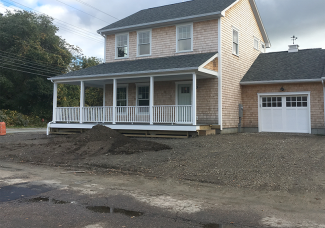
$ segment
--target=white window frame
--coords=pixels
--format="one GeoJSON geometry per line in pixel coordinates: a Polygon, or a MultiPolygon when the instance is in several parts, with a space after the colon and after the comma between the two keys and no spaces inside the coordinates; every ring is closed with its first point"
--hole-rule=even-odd
{"type": "Polygon", "coordinates": [[[182,24],[176,25],[176,53],[192,52],[193,52],[193,23],[188,23],[186,24],[182,24]],[[178,39],[179,41],[178,36],[179,36],[178,32],[178,28],[180,27],[184,27],[185,26],[190,26],[191,28],[191,49],[189,50],[179,51],[178,48],[179,48],[178,45],[178,39]]]}
{"type": "Polygon", "coordinates": [[[261,47],[261,52],[264,53],[266,52],[266,47],[264,42],[260,41],[261,47]],[[264,44],[264,49],[263,47],[264,44]]]}
{"type": "Polygon", "coordinates": [[[232,26],[232,54],[236,56],[239,56],[239,42],[240,44],[239,40],[240,36],[239,35],[239,29],[236,28],[232,26]],[[234,47],[234,42],[235,44],[234,39],[234,31],[236,31],[238,36],[238,42],[237,44],[238,48],[237,52],[238,50],[238,53],[236,53],[233,47],[234,47]]]}
{"type": "Polygon", "coordinates": [[[152,29],[148,29],[150,30],[141,30],[137,31],[137,57],[142,57],[149,56],[153,55],[151,54],[152,52],[152,29]],[[150,40],[150,52],[149,54],[141,55],[139,53],[140,49],[139,48],[140,43],[139,45],[139,33],[141,33],[142,32],[149,32],[150,40]]]}
{"type": "Polygon", "coordinates": [[[130,54],[129,38],[129,33],[122,33],[118,34],[115,34],[115,59],[125,59],[129,58],[130,54]],[[117,44],[117,37],[121,35],[127,35],[127,47],[128,53],[126,57],[118,57],[117,44]]]}
{"type": "Polygon", "coordinates": [[[150,85],[150,83],[136,83],[136,107],[148,107],[148,112],[144,112],[138,111],[138,114],[149,114],[150,112],[150,88],[151,90],[150,85]],[[144,87],[147,86],[149,87],[149,105],[147,106],[139,106],[138,97],[138,91],[139,87],[144,87]]]}
{"type": "Polygon", "coordinates": [[[253,44],[254,46],[253,45],[254,49],[259,51],[259,47],[260,41],[257,37],[254,37],[254,42],[253,44]],[[255,41],[257,44],[257,48],[255,45],[255,41]]]}

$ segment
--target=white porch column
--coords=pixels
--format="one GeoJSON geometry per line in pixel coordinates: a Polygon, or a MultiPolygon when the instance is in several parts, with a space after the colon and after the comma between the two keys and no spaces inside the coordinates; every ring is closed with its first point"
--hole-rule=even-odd
{"type": "Polygon", "coordinates": [[[80,86],[80,123],[83,123],[83,109],[85,102],[85,86],[84,81],[81,81],[80,86]]]}
{"type": "Polygon", "coordinates": [[[150,111],[150,124],[153,125],[154,116],[153,115],[154,98],[154,78],[152,75],[150,78],[150,100],[149,98],[150,105],[149,103],[150,109],[149,107],[150,111]]]}
{"type": "Polygon", "coordinates": [[[196,117],[197,116],[196,111],[197,101],[196,103],[197,99],[197,80],[196,73],[193,73],[192,92],[193,90],[192,97],[193,95],[192,100],[192,113],[193,125],[196,125],[197,124],[196,117]]]}
{"type": "Polygon", "coordinates": [[[117,80],[115,79],[113,79],[113,124],[116,124],[116,108],[117,102],[116,97],[117,99],[117,80]]]}
{"type": "Polygon", "coordinates": [[[55,123],[56,123],[56,115],[57,111],[56,113],[57,105],[57,88],[58,86],[56,82],[54,82],[53,93],[53,109],[52,122],[55,123]]]}
{"type": "Polygon", "coordinates": [[[106,119],[106,112],[105,108],[106,104],[106,97],[105,99],[106,91],[106,86],[104,83],[103,88],[103,115],[102,122],[105,123],[106,119]]]}

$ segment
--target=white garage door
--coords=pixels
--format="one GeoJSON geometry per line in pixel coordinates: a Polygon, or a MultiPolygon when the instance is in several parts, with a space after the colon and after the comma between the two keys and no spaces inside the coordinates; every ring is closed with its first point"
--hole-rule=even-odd
{"type": "Polygon", "coordinates": [[[310,133],[311,129],[310,124],[310,112],[308,95],[298,95],[276,96],[270,96],[264,95],[260,96],[259,127],[259,132],[281,132],[304,133],[310,133]]]}

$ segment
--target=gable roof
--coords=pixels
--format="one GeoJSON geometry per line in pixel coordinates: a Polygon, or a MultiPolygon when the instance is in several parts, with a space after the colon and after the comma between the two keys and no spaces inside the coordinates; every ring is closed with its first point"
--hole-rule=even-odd
{"type": "Polygon", "coordinates": [[[169,57],[155,58],[142,59],[129,61],[121,61],[106,63],[72,72],[62,75],[49,78],[49,80],[54,80],[74,78],[93,77],[100,77],[127,75],[133,74],[132,75],[148,73],[161,72],[175,71],[196,70],[203,64],[218,53],[214,52],[212,53],[207,53],[186,55],[182,55],[169,57]]]}
{"type": "Polygon", "coordinates": [[[241,81],[241,85],[248,84],[258,84],[269,83],[288,80],[286,81],[320,81],[323,76],[324,78],[325,62],[325,49],[306,49],[293,53],[288,53],[288,51],[283,52],[265,53],[260,54],[251,67],[245,75],[241,81]]]}
{"type": "MultiPolygon", "coordinates": [[[[107,26],[97,31],[99,33],[111,34],[133,30],[150,28],[154,26],[165,26],[172,25],[176,23],[181,23],[192,22],[196,20],[207,20],[216,19],[224,15],[224,12],[240,0],[193,0],[184,2],[147,9],[142,10],[107,26]]],[[[256,6],[255,0],[249,0],[250,3],[260,29],[267,47],[270,47],[270,43],[256,6]]]]}

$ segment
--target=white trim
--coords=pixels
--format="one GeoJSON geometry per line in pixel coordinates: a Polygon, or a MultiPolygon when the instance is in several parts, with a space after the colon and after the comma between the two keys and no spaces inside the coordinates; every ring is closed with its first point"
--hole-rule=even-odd
{"type": "MultiPolygon", "coordinates": [[[[143,87],[148,86],[149,88],[149,95],[150,93],[150,82],[148,83],[135,83],[136,85],[136,104],[135,106],[141,107],[143,106],[139,106],[138,101],[138,89],[139,87],[143,87]]],[[[150,104],[150,95],[149,97],[149,106],[150,104]]],[[[145,111],[144,113],[146,113],[145,111]]]]}
{"type": "MultiPolygon", "coordinates": [[[[159,125],[161,124],[153,125],[144,125],[136,124],[132,125],[132,124],[127,125],[123,124],[114,124],[116,125],[110,124],[103,124],[103,125],[115,130],[142,130],[163,131],[192,131],[194,132],[200,129],[200,126],[186,125],[179,124],[175,125],[159,125]]],[[[80,129],[90,129],[94,126],[98,124],[96,123],[72,124],[61,124],[49,123],[49,128],[80,129]]]]}
{"type": "Polygon", "coordinates": [[[106,47],[107,43],[107,40],[106,35],[102,35],[104,36],[104,63],[106,63],[106,59],[107,45],[106,47]]]}
{"type": "MultiPolygon", "coordinates": [[[[126,88],[126,106],[128,106],[128,89],[129,85],[127,84],[117,84],[117,88],[126,88]]],[[[116,95],[116,100],[117,98],[117,93],[116,95]]],[[[121,106],[116,106],[119,107],[121,106]]]]}
{"type": "Polygon", "coordinates": [[[241,0],[237,0],[229,6],[221,12],[221,14],[224,18],[225,16],[225,14],[227,10],[228,10],[240,1],[241,0]]]}
{"type": "Polygon", "coordinates": [[[195,73],[193,73],[192,84],[192,105],[191,103],[192,107],[192,119],[193,125],[196,125],[197,121],[196,107],[197,107],[197,78],[195,73]]]}
{"type": "Polygon", "coordinates": [[[152,115],[154,115],[153,111],[154,101],[154,77],[151,76],[150,78],[149,95],[149,109],[150,121],[150,125],[153,125],[154,116],[152,115]]]}
{"type": "Polygon", "coordinates": [[[169,25],[175,25],[176,21],[178,23],[183,23],[192,22],[196,19],[200,19],[200,21],[210,20],[212,19],[216,19],[222,16],[220,11],[216,12],[210,13],[195,15],[171,19],[158,21],[128,26],[121,27],[109,29],[102,29],[97,31],[97,33],[100,33],[113,34],[120,31],[133,29],[137,30],[144,29],[148,28],[165,27],[169,25]],[[155,25],[157,26],[152,26],[155,25]]]}
{"type": "Polygon", "coordinates": [[[253,36],[253,38],[254,42],[253,47],[255,50],[260,51],[260,46],[259,48],[260,44],[260,41],[257,37],[253,36]],[[255,46],[255,40],[257,43],[257,49],[255,46]]]}
{"type": "MultiPolygon", "coordinates": [[[[175,92],[175,105],[179,105],[178,102],[178,91],[179,93],[178,89],[179,85],[192,85],[192,81],[176,81],[175,84],[175,89],[176,87],[175,92]]],[[[191,89],[191,95],[192,93],[192,87],[190,87],[191,89]]],[[[192,105],[192,100],[191,103],[192,105]]]]}
{"type": "Polygon", "coordinates": [[[240,44],[239,39],[240,37],[239,32],[240,30],[233,26],[232,27],[232,44],[231,42],[232,48],[232,54],[238,57],[239,57],[239,45],[240,47],[239,42],[240,44]],[[234,31],[236,31],[238,36],[238,44],[237,42],[238,48],[238,53],[234,53],[234,31]]]}
{"type": "Polygon", "coordinates": [[[55,81],[53,84],[53,109],[52,120],[55,124],[56,120],[56,116],[57,100],[57,91],[58,85],[55,81]]]}
{"type": "Polygon", "coordinates": [[[261,47],[262,53],[266,53],[266,46],[264,42],[262,41],[260,41],[260,45],[261,47]],[[264,44],[264,48],[262,47],[264,44]]]}
{"type": "Polygon", "coordinates": [[[303,91],[301,92],[281,92],[263,93],[257,93],[258,99],[258,132],[261,132],[261,97],[264,96],[280,96],[282,97],[296,95],[307,95],[308,108],[309,114],[309,132],[307,133],[311,134],[311,108],[310,95],[310,91],[303,91]]]}
{"type": "Polygon", "coordinates": [[[252,81],[244,82],[240,82],[240,85],[251,85],[268,84],[275,84],[292,83],[299,83],[316,82],[320,82],[323,80],[319,79],[295,79],[291,80],[280,80],[264,81],[252,81]]]}
{"type": "Polygon", "coordinates": [[[148,29],[146,30],[138,30],[137,33],[137,51],[136,56],[139,57],[147,57],[152,55],[152,29],[148,29]],[[139,55],[139,33],[141,33],[142,32],[149,32],[150,40],[150,53],[145,55],[139,55]]]}
{"type": "Polygon", "coordinates": [[[222,121],[223,121],[222,114],[223,113],[222,110],[222,33],[221,22],[222,18],[219,18],[218,23],[218,125],[220,125],[220,130],[223,130],[223,126],[222,121]]]}
{"type": "Polygon", "coordinates": [[[121,59],[128,59],[130,55],[129,37],[129,32],[125,32],[127,33],[123,33],[115,34],[115,58],[116,60],[121,59]],[[118,57],[117,48],[117,37],[121,35],[127,35],[127,48],[128,54],[127,52],[127,57],[118,57]]]}
{"type": "Polygon", "coordinates": [[[83,108],[85,104],[85,85],[84,81],[81,81],[80,84],[80,123],[83,123],[83,108]]]}
{"type": "Polygon", "coordinates": [[[117,79],[114,78],[113,81],[113,124],[116,124],[116,112],[117,102],[116,97],[117,99],[117,79]]]}
{"type": "Polygon", "coordinates": [[[185,23],[187,24],[182,24],[176,25],[176,53],[192,52],[193,52],[193,37],[194,39],[193,34],[194,34],[193,31],[193,23],[185,23]],[[183,27],[184,26],[191,26],[191,50],[178,51],[178,29],[179,27],[183,27]]]}
{"type": "MultiPolygon", "coordinates": [[[[217,53],[208,60],[201,65],[199,66],[198,71],[209,74],[219,77],[217,76],[219,75],[217,71],[215,71],[208,69],[204,68],[207,64],[214,60],[214,59],[219,57],[219,53],[217,53]]],[[[218,69],[219,67],[219,62],[218,64],[218,69]]]]}
{"type": "Polygon", "coordinates": [[[324,83],[325,78],[323,76],[322,80],[323,88],[324,102],[324,127],[325,125],[325,81],[324,83]]]}

